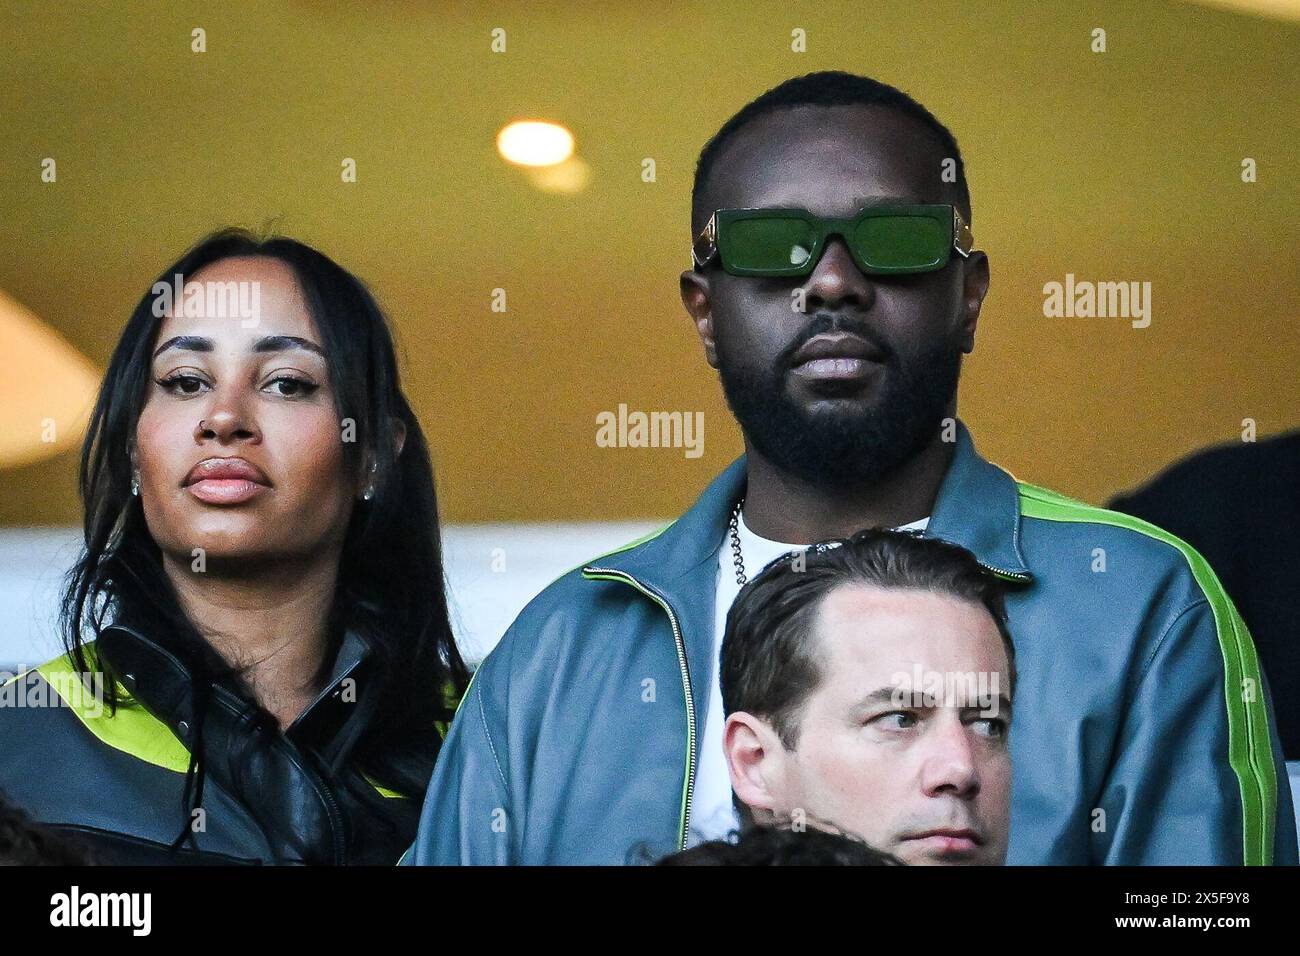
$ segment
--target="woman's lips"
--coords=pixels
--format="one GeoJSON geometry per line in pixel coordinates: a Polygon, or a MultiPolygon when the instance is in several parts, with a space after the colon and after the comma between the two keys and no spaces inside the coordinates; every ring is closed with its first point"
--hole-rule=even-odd
{"type": "Polygon", "coordinates": [[[183,484],[194,497],[208,504],[231,505],[247,502],[271,486],[269,480],[260,468],[243,458],[207,458],[194,466],[188,474],[183,484]]]}
{"type": "Polygon", "coordinates": [[[225,505],[240,504],[248,501],[266,489],[264,485],[245,479],[233,479],[205,478],[186,486],[188,491],[196,498],[208,504],[225,505]]]}

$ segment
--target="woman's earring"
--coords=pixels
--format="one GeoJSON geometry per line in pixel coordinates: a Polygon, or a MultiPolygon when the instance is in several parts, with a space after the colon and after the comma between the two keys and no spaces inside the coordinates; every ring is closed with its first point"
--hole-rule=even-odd
{"type": "Polygon", "coordinates": [[[132,496],[139,497],[140,491],[140,485],[138,476],[133,475],[131,481],[131,492],[132,496]]]}
{"type": "Polygon", "coordinates": [[[362,495],[362,499],[368,501],[372,499],[374,495],[374,490],[373,486],[367,486],[363,491],[362,495]]]}

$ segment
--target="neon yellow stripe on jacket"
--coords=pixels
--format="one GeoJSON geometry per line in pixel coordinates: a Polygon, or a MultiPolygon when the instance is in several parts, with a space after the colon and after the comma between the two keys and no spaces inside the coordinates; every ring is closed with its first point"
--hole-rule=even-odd
{"type": "MultiPolygon", "coordinates": [[[[165,723],[152,715],[141,705],[130,700],[125,689],[118,685],[119,703],[113,714],[105,706],[93,707],[84,697],[73,701],[63,690],[81,677],[73,661],[65,655],[36,668],[85,727],[103,743],[153,765],[182,774],[188,769],[191,754],[165,723]]],[[[93,644],[85,648],[87,664],[97,667],[93,644]]]]}
{"type": "MultiPolygon", "coordinates": [[[[94,736],[107,745],[160,768],[183,774],[187,772],[190,760],[190,752],[165,723],[151,714],[141,705],[131,700],[125,688],[118,684],[119,704],[112,715],[104,705],[97,707],[83,697],[65,694],[64,690],[81,677],[72,661],[65,655],[36,668],[75,716],[94,736]]],[[[405,795],[384,787],[366,776],[366,780],[384,797],[407,799],[405,795]]],[[[85,649],[88,664],[93,668],[97,665],[93,644],[88,644],[85,649]]]]}

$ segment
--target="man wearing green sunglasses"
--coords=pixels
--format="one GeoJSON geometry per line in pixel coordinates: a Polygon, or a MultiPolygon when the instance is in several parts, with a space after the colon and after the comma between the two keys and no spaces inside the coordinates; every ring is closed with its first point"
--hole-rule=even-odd
{"type": "MultiPolygon", "coordinates": [[[[742,585],[783,553],[871,527],[910,528],[960,544],[1006,586],[1010,631],[1017,636],[1017,726],[1011,734],[1012,806],[1008,862],[1069,864],[1294,863],[1298,849],[1269,697],[1248,632],[1210,568],[1191,548],[1151,525],[1075,501],[1018,480],[980,456],[955,410],[962,356],[971,352],[989,281],[988,256],[974,247],[970,198],[957,141],[925,108],[892,86],[844,73],[818,73],[785,82],[740,110],[702,150],[692,200],[693,266],[681,275],[681,296],[744,436],[746,454],[715,479],[688,512],[658,535],[592,561],[555,582],[527,607],[477,672],[441,753],[410,862],[611,863],[664,855],[737,826],[722,740],[719,652],[730,606],[742,585]],[[1111,571],[1094,574],[1092,563],[1100,547],[1111,571]]],[[[922,723],[901,710],[891,721],[903,748],[922,723]]],[[[1020,427],[1010,417],[987,427],[1020,427]]]]}
{"type": "Polygon", "coordinates": [[[845,244],[857,268],[866,275],[905,275],[936,271],[947,265],[952,250],[969,259],[974,238],[958,207],[946,204],[876,203],[847,219],[820,217],[800,208],[719,209],[714,212],[692,248],[696,270],[703,270],[716,256],[725,272],[737,276],[776,277],[805,277],[813,272],[829,238],[839,237],[845,244]]]}

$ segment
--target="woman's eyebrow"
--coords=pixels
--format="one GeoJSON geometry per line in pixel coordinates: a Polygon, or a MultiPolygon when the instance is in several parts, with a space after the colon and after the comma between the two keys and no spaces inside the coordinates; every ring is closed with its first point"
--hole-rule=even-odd
{"type": "Polygon", "coordinates": [[[309,340],[300,337],[288,335],[273,335],[261,338],[253,345],[253,351],[259,353],[283,351],[295,349],[303,349],[324,357],[324,353],[321,347],[309,340]]]}
{"type": "MultiPolygon", "coordinates": [[[[262,353],[302,349],[325,357],[322,348],[309,340],[297,336],[285,335],[274,335],[261,338],[253,346],[253,352],[262,353]]],[[[153,354],[154,358],[171,349],[199,352],[214,352],[214,344],[212,340],[203,336],[183,335],[173,337],[160,345],[153,354]]]]}
{"type": "Polygon", "coordinates": [[[184,335],[171,338],[158,347],[153,354],[153,358],[157,358],[163,352],[173,348],[183,350],[199,352],[211,352],[215,349],[212,340],[201,336],[184,335]]]}

